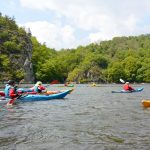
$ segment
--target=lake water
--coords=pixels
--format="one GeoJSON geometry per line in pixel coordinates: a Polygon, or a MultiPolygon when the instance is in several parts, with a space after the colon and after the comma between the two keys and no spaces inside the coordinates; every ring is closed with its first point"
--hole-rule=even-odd
{"type": "MultiPolygon", "coordinates": [[[[130,93],[126,94],[120,93],[111,93],[112,90],[120,90],[122,85],[114,84],[100,85],[100,87],[91,87],[87,85],[77,85],[72,93],[66,96],[66,98],[61,100],[56,100],[36,102],[20,103],[16,105],[10,110],[7,109],[0,103],[0,150],[150,150],[150,108],[143,108],[141,102],[142,99],[150,99],[150,84],[138,85],[133,85],[135,88],[143,86],[145,90],[139,93],[130,93]]],[[[48,88],[51,89],[65,89],[54,85],[48,88]]]]}

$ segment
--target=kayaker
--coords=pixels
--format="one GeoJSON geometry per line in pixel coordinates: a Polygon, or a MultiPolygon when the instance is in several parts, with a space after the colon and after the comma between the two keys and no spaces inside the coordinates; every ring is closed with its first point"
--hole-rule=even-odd
{"type": "Polygon", "coordinates": [[[30,88],[34,90],[32,91],[39,93],[43,93],[47,91],[45,87],[41,85],[43,84],[41,83],[43,82],[39,81],[34,85],[34,87],[30,88]]]}
{"type": "Polygon", "coordinates": [[[5,98],[10,98],[10,101],[6,104],[9,105],[13,104],[16,99],[16,97],[17,97],[21,94],[18,94],[17,90],[17,86],[15,86],[15,81],[13,80],[9,80],[7,84],[5,86],[5,98]]]}
{"type": "Polygon", "coordinates": [[[31,88],[29,89],[33,91],[30,93],[36,92],[36,95],[38,93],[42,93],[50,95],[48,94],[56,94],[64,91],[47,91],[47,89],[43,86],[41,81],[37,81],[37,83],[31,88]]]}
{"type": "Polygon", "coordinates": [[[94,81],[92,84],[92,87],[96,86],[96,83],[94,81]]]}
{"type": "Polygon", "coordinates": [[[129,82],[127,82],[123,85],[123,89],[127,91],[134,91],[135,89],[129,85],[129,82]]]}

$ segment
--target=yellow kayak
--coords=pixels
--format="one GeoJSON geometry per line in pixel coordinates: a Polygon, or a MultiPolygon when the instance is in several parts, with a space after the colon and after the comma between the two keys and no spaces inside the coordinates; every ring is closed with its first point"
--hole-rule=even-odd
{"type": "Polygon", "coordinates": [[[89,86],[94,87],[101,87],[101,85],[99,85],[94,82],[89,86]]]}
{"type": "Polygon", "coordinates": [[[96,83],[92,83],[91,85],[92,87],[96,87],[97,86],[96,83]]]}
{"type": "Polygon", "coordinates": [[[150,100],[142,100],[142,103],[144,107],[150,107],[150,100]]]}

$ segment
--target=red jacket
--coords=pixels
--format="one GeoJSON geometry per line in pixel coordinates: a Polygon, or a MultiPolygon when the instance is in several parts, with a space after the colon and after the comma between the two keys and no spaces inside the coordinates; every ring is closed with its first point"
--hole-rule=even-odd
{"type": "Polygon", "coordinates": [[[124,90],[128,90],[131,91],[135,89],[133,88],[129,85],[128,84],[124,84],[123,88],[124,90]]]}
{"type": "Polygon", "coordinates": [[[14,98],[18,96],[18,94],[16,94],[16,92],[14,88],[11,88],[9,91],[9,96],[12,98],[14,98]]]}
{"type": "Polygon", "coordinates": [[[37,87],[41,90],[45,90],[45,88],[46,87],[42,86],[37,87]]]}

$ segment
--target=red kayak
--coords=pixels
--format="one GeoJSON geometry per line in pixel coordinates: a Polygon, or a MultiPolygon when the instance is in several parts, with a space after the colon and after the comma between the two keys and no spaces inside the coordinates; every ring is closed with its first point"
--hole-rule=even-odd
{"type": "Polygon", "coordinates": [[[0,91],[0,96],[3,96],[4,98],[5,95],[4,91],[0,91]]]}

